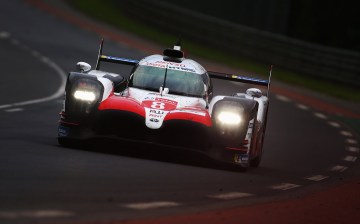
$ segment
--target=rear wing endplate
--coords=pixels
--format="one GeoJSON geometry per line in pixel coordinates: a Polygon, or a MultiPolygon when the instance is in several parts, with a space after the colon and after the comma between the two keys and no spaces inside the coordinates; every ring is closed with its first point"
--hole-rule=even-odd
{"type": "Polygon", "coordinates": [[[98,56],[95,69],[99,71],[101,62],[107,62],[121,64],[125,65],[129,65],[133,66],[139,63],[139,60],[130,59],[111,56],[105,55],[102,54],[104,39],[102,39],[100,44],[98,56]]]}

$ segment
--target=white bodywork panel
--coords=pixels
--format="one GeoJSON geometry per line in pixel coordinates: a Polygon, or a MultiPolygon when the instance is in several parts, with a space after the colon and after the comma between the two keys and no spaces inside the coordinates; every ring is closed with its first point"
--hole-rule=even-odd
{"type": "MultiPolygon", "coordinates": [[[[250,96],[246,94],[244,94],[246,99],[250,99],[254,100],[258,102],[258,106],[257,121],[263,123],[266,115],[266,110],[268,103],[268,99],[266,96],[262,96],[258,98],[250,96]]],[[[209,112],[211,115],[213,111],[213,107],[216,103],[217,102],[229,96],[214,96],[209,105],[209,112]]]]}
{"type": "Polygon", "coordinates": [[[189,113],[201,116],[205,116],[207,111],[198,109],[206,109],[206,101],[201,98],[182,96],[167,94],[154,93],[154,92],[131,87],[124,91],[123,96],[128,96],[134,99],[144,106],[145,110],[145,123],[147,127],[153,129],[157,129],[161,127],[165,118],[168,114],[177,113],[189,113]]]}
{"type": "Polygon", "coordinates": [[[103,101],[108,98],[111,93],[113,90],[113,82],[106,78],[103,78],[103,76],[108,75],[115,77],[119,76],[118,74],[106,72],[98,70],[92,70],[87,73],[84,73],[89,75],[96,76],[98,80],[99,81],[100,81],[104,87],[104,91],[103,96],[101,101],[103,101]]]}

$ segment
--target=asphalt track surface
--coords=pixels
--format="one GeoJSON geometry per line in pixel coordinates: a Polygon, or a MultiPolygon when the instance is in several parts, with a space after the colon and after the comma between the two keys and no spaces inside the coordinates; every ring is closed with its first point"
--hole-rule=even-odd
{"type": "MultiPolygon", "coordinates": [[[[62,102],[62,91],[67,71],[73,70],[77,61],[86,61],[94,65],[99,41],[99,34],[107,37],[104,52],[110,55],[138,59],[155,51],[161,53],[163,48],[153,45],[149,45],[130,35],[85,19],[81,15],[75,18],[72,10],[59,13],[34,1],[0,1],[0,60],[1,64],[0,107],[0,223],[100,223],[111,221],[135,220],[227,209],[280,200],[286,198],[295,198],[331,187],[359,169],[357,163],[359,147],[356,134],[335,119],[334,114],[341,112],[349,116],[359,116],[353,111],[326,103],[315,104],[322,101],[306,97],[280,85],[276,86],[270,96],[271,104],[264,148],[265,153],[260,167],[244,172],[221,166],[201,154],[135,144],[128,144],[108,141],[104,142],[96,141],[85,147],[77,148],[64,148],[59,146],[56,141],[58,116],[62,102]]],[[[245,86],[214,79],[215,94],[230,94],[244,90],[245,86]]],[[[107,69],[127,74],[130,69],[110,65],[107,69]]],[[[213,68],[227,69],[213,64],[213,68]]],[[[63,4],[53,0],[50,4],[59,4],[63,4]]]]}

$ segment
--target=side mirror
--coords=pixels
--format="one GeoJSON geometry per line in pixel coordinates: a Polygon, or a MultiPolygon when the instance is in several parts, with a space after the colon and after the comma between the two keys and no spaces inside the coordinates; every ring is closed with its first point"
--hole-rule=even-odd
{"type": "Polygon", "coordinates": [[[83,62],[78,62],[76,65],[76,69],[80,71],[81,72],[87,72],[91,70],[91,65],[87,64],[89,63],[83,62]]]}
{"type": "Polygon", "coordinates": [[[246,94],[254,98],[255,96],[255,98],[259,98],[263,95],[262,94],[261,90],[260,90],[256,88],[251,88],[246,90],[246,94]]]}

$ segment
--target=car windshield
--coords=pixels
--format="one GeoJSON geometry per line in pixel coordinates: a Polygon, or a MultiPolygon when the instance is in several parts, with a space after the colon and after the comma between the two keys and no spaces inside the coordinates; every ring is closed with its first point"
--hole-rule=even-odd
{"type": "MultiPolygon", "coordinates": [[[[168,69],[165,84],[165,88],[169,88],[169,93],[172,94],[200,97],[204,96],[205,92],[205,85],[201,75],[195,73],[182,71],[178,70],[168,69]]],[[[135,87],[149,90],[158,91],[160,87],[164,84],[164,81],[166,69],[157,67],[141,65],[136,68],[133,75],[132,86],[135,87]]]]}

